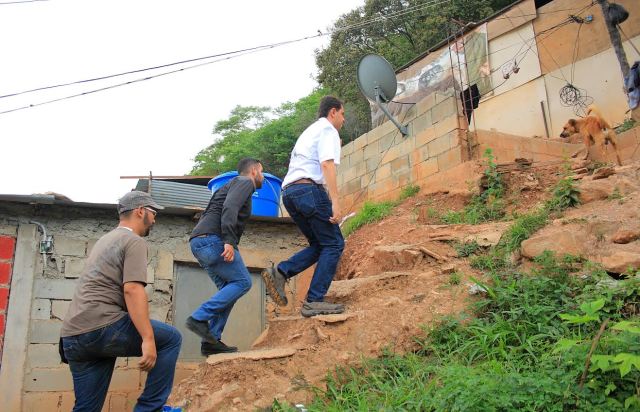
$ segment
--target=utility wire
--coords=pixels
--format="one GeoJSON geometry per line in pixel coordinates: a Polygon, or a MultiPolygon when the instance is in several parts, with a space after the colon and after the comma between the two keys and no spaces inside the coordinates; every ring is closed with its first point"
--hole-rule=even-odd
{"type": "Polygon", "coordinates": [[[0,5],[5,5],[20,4],[24,3],[41,2],[45,2],[50,0],[23,0],[21,1],[2,2],[0,2],[0,5]]]}
{"type": "MultiPolygon", "coordinates": [[[[302,41],[329,35],[339,32],[348,31],[363,26],[364,24],[368,25],[376,23],[387,18],[386,15],[384,19],[380,17],[361,22],[353,25],[342,27],[326,33],[321,32],[315,35],[302,37],[297,39],[285,41],[226,52],[164,64],[133,70],[76,81],[63,83],[16,92],[0,95],[0,99],[46,90],[68,86],[87,83],[148,71],[201,61],[228,55],[243,53],[249,51],[258,51],[264,49],[277,47],[302,41]]],[[[418,7],[423,8],[439,5],[449,0],[431,0],[418,7]]],[[[397,15],[401,12],[389,13],[390,18],[397,15]]],[[[410,9],[416,9],[418,6],[415,6],[410,9]]],[[[49,1],[47,0],[37,0],[40,1],[49,1]]]]}

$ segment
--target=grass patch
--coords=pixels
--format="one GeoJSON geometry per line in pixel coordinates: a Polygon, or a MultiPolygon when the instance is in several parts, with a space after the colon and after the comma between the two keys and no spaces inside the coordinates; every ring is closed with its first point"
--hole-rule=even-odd
{"type": "Polygon", "coordinates": [[[420,189],[420,185],[414,185],[410,184],[410,185],[405,186],[402,190],[399,197],[399,201],[401,202],[408,198],[412,197],[419,193],[420,189]]]}
{"type": "Polygon", "coordinates": [[[346,237],[362,226],[381,220],[390,214],[397,203],[390,201],[385,202],[365,202],[360,211],[352,218],[346,221],[343,226],[342,229],[343,236],[346,237]]]}
{"type": "Polygon", "coordinates": [[[615,128],[615,132],[619,134],[620,133],[624,132],[633,128],[637,126],[637,122],[633,119],[625,119],[623,123],[619,126],[615,128]]]}
{"type": "Polygon", "coordinates": [[[471,241],[463,242],[454,242],[452,246],[456,251],[457,255],[460,257],[467,257],[473,254],[481,248],[475,239],[471,241]]]}
{"type": "MultiPolygon", "coordinates": [[[[624,309],[640,300],[640,282],[636,279],[621,281],[614,287],[603,288],[598,285],[599,276],[594,271],[585,280],[570,274],[580,268],[580,260],[574,257],[560,258],[547,254],[539,258],[537,267],[532,273],[496,274],[485,298],[475,304],[470,315],[445,318],[435,326],[426,330],[426,337],[415,338],[422,348],[416,352],[403,355],[387,352],[381,358],[366,360],[358,368],[338,368],[327,376],[325,389],[316,388],[317,397],[306,408],[310,411],[397,411],[565,411],[569,410],[600,411],[638,410],[640,399],[638,392],[640,349],[640,317],[624,309]],[[606,326],[596,345],[584,381],[582,376],[589,351],[602,324],[606,326]]],[[[274,410],[291,410],[286,406],[274,404],[274,410]]]]}

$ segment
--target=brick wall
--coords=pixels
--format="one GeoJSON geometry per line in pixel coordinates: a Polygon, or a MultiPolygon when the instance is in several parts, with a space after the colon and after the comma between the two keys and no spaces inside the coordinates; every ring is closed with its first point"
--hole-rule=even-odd
{"type": "Polygon", "coordinates": [[[465,132],[460,128],[460,124],[466,124],[466,119],[459,117],[462,110],[454,97],[434,93],[421,100],[408,111],[404,119],[397,119],[404,124],[408,124],[409,136],[403,137],[390,120],[343,147],[338,176],[338,183],[343,211],[355,208],[367,200],[384,200],[397,198],[402,188],[410,184],[426,185],[435,181],[435,177],[442,173],[450,172],[468,158],[465,132]]]}
{"type": "Polygon", "coordinates": [[[1,362],[7,312],[9,296],[14,254],[16,241],[14,237],[6,236],[0,236],[0,360],[1,362]]]}

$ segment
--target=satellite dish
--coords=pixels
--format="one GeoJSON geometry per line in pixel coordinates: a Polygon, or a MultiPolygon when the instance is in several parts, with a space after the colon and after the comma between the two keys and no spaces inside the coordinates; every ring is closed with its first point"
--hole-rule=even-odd
{"type": "Polygon", "coordinates": [[[364,96],[371,101],[375,102],[385,114],[396,126],[404,136],[408,135],[407,126],[399,124],[396,119],[392,117],[385,104],[389,102],[395,97],[397,90],[397,81],[395,73],[390,63],[381,56],[374,54],[367,54],[360,61],[357,68],[357,79],[359,87],[364,96]]]}

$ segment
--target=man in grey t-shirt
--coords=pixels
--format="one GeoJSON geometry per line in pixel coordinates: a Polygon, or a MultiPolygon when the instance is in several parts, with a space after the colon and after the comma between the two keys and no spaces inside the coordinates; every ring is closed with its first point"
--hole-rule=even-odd
{"type": "Polygon", "coordinates": [[[68,362],[72,373],[76,400],[73,411],[101,411],[105,399],[117,357],[141,356],[138,366],[148,373],[145,389],[138,399],[134,411],[157,411],[162,409],[171,391],[177,359],[181,343],[181,335],[173,326],[149,319],[147,294],[144,289],[147,277],[147,244],[142,236],[147,236],[154,223],[157,210],[162,209],[146,192],[132,191],[121,198],[118,207],[120,221],[118,227],[100,238],[91,251],[79,280],[71,303],[62,326],[60,347],[63,360],[68,362]]]}

